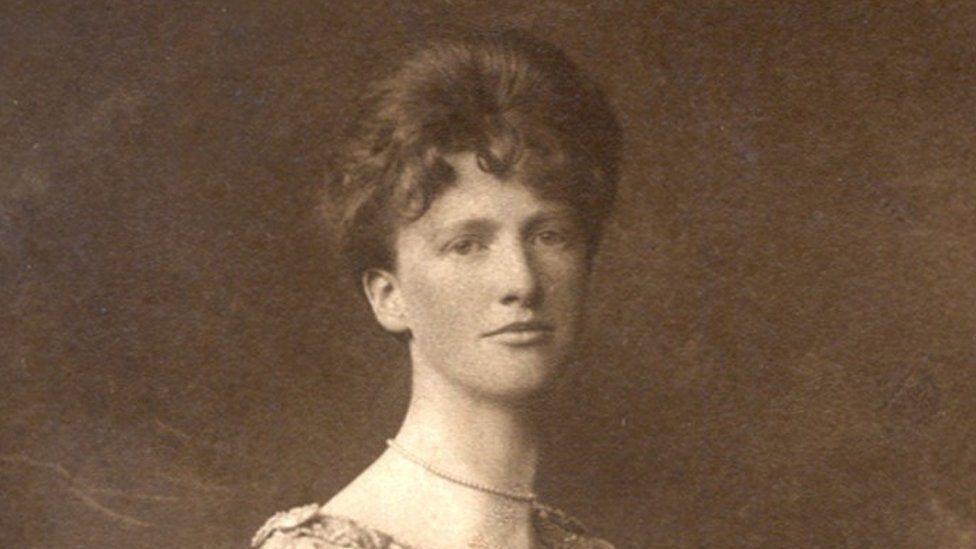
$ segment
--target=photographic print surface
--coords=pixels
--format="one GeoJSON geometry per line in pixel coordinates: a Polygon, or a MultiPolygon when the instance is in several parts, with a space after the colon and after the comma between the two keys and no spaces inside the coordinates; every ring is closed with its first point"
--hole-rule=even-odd
{"type": "Polygon", "coordinates": [[[244,547],[273,512],[328,500],[386,450],[408,407],[411,368],[401,343],[384,332],[331,250],[320,220],[322,195],[346,126],[370,83],[391,73],[409,52],[428,42],[493,29],[517,29],[556,45],[600,86],[619,119],[623,134],[618,195],[593,263],[578,352],[557,388],[546,396],[537,492],[617,547],[973,547],[976,543],[976,37],[976,7],[966,2],[535,2],[298,0],[285,2],[8,2],[0,8],[0,407],[0,544],[4,547],[244,547]]]}

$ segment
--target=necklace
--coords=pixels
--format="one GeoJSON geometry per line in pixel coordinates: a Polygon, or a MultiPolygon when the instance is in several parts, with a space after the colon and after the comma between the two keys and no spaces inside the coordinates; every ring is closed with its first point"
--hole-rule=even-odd
{"type": "Polygon", "coordinates": [[[528,502],[535,502],[538,496],[532,492],[516,492],[490,486],[484,484],[466,480],[445,472],[427,462],[427,461],[407,450],[392,439],[387,439],[386,444],[394,450],[410,461],[431,473],[443,479],[465,487],[506,498],[517,501],[528,502]]]}

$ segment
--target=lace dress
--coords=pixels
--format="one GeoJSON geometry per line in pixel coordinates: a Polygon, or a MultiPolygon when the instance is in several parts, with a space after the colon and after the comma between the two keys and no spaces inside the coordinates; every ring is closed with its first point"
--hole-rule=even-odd
{"type": "MultiPolygon", "coordinates": [[[[253,547],[263,549],[419,549],[400,543],[385,533],[361,526],[351,519],[323,513],[319,505],[312,504],[275,514],[258,531],[251,542],[253,547]]],[[[533,508],[533,524],[543,547],[557,549],[615,549],[608,541],[586,535],[585,528],[575,519],[556,509],[536,503],[533,508]]]]}

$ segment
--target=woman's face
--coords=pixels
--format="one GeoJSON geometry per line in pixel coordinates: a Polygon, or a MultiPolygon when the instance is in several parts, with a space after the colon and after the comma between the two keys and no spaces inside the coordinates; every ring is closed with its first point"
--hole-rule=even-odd
{"type": "Polygon", "coordinates": [[[585,236],[571,208],[561,203],[541,199],[516,177],[504,182],[478,168],[473,154],[461,154],[449,159],[457,172],[456,184],[447,188],[420,218],[400,229],[396,239],[396,291],[401,302],[405,327],[411,332],[411,354],[416,367],[426,367],[450,383],[480,397],[507,400],[523,398],[546,386],[573,348],[580,319],[588,272],[585,236]]]}

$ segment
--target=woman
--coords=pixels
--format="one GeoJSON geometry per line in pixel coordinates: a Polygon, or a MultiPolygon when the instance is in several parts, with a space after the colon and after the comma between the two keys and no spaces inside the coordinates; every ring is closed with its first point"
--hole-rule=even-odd
{"type": "Polygon", "coordinates": [[[576,520],[537,502],[533,489],[539,453],[532,402],[561,375],[575,344],[592,260],[615,193],[620,142],[620,128],[600,92],[556,48],[513,32],[435,44],[415,54],[390,78],[378,84],[368,99],[342,154],[339,181],[331,188],[342,252],[381,326],[406,344],[412,365],[412,398],[400,430],[375,462],[323,506],[311,505],[276,515],[255,535],[254,547],[332,547],[437,549],[464,547],[612,547],[609,543],[587,535],[576,520]]]}

